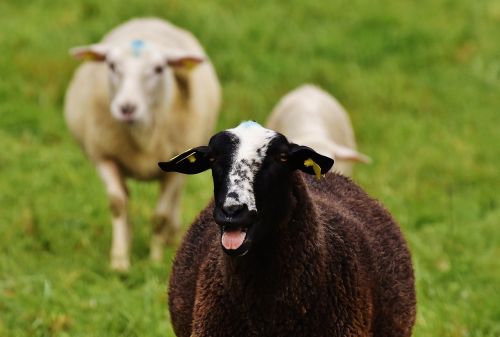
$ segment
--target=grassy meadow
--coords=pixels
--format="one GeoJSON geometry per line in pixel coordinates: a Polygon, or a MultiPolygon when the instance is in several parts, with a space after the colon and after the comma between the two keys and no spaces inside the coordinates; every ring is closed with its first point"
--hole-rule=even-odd
{"type": "MultiPolygon", "coordinates": [[[[156,184],[131,182],[131,216],[134,228],[133,265],[129,275],[115,274],[108,269],[111,227],[105,192],[94,170],[70,136],[61,117],[65,88],[78,62],[67,56],[69,47],[96,42],[108,29],[134,16],[160,16],[192,31],[202,42],[215,65],[223,87],[224,99],[218,129],[230,128],[245,118],[262,122],[280,97],[303,82],[316,83],[335,95],[350,113],[361,151],[373,157],[373,164],[356,166],[354,179],[373,196],[381,200],[400,222],[412,252],[417,281],[418,315],[414,337],[500,337],[500,63],[500,2],[496,0],[432,0],[410,1],[388,0],[323,0],[255,1],[209,0],[184,1],[2,0],[0,8],[0,336],[173,336],[166,303],[166,287],[175,247],[167,248],[163,265],[155,266],[147,259],[151,217],[157,194],[156,184]]],[[[185,229],[211,196],[212,184],[209,173],[190,177],[183,199],[182,219],[185,229]]]]}

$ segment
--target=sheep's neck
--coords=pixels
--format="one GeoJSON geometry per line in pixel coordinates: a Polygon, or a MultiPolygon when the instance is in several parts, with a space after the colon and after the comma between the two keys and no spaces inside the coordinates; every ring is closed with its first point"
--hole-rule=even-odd
{"type": "Polygon", "coordinates": [[[129,133],[134,142],[138,148],[142,151],[147,152],[151,152],[154,146],[154,142],[156,139],[156,135],[158,128],[155,128],[155,123],[151,123],[151,125],[136,125],[129,127],[129,133]]]}

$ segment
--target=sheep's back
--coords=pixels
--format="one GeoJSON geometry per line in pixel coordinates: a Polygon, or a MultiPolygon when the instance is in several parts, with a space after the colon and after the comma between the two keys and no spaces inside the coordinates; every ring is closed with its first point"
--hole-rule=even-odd
{"type": "MultiPolygon", "coordinates": [[[[346,111],[338,101],[331,95],[315,85],[305,84],[293,90],[284,96],[273,109],[266,123],[267,127],[283,134],[291,141],[301,145],[305,145],[324,155],[336,157],[338,144],[354,150],[356,150],[356,143],[354,133],[350,119],[346,111]]],[[[352,162],[338,158],[337,164],[333,169],[346,175],[350,175],[352,170],[352,162]]]]}
{"type": "Polygon", "coordinates": [[[273,110],[267,122],[268,127],[284,134],[293,140],[311,137],[311,135],[321,138],[325,141],[331,141],[349,148],[355,149],[356,145],[352,126],[348,114],[338,101],[332,96],[320,88],[314,85],[308,84],[299,87],[292,91],[282,98],[273,110]]]}

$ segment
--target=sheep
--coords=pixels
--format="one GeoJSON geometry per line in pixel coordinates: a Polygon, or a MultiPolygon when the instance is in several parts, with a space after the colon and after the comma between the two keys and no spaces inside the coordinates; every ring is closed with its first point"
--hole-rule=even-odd
{"type": "Polygon", "coordinates": [[[356,143],[353,129],[348,114],[335,98],[317,86],[309,84],[305,84],[293,90],[283,97],[273,109],[265,126],[283,134],[291,141],[309,146],[320,153],[334,158],[336,162],[334,170],[348,176],[352,175],[352,162],[370,163],[371,159],[367,156],[356,151],[356,143]]]}
{"type": "Polygon", "coordinates": [[[195,174],[211,168],[214,185],[214,198],[190,227],[175,257],[169,285],[169,307],[174,330],[178,337],[225,336],[350,336],[401,337],[410,336],[415,319],[415,295],[413,269],[408,248],[397,224],[385,209],[348,178],[336,173],[326,173],[332,166],[333,160],[316,152],[308,147],[289,142],[283,135],[252,122],[244,122],[237,127],[213,135],[208,146],[200,146],[187,151],[167,162],[159,162],[160,168],[168,172],[195,174]]]}
{"type": "Polygon", "coordinates": [[[160,182],[160,196],[156,207],[149,255],[155,261],[162,260],[164,243],[174,240],[179,227],[179,201],[184,180],[180,175],[167,174],[158,169],[156,164],[160,158],[173,156],[186,148],[207,140],[212,132],[217,118],[220,102],[220,86],[214,69],[200,44],[191,33],[163,20],[152,18],[141,18],[129,21],[111,30],[99,43],[71,49],[70,53],[77,59],[95,61],[83,63],[76,71],[67,90],[65,101],[65,118],[70,132],[80,145],[88,158],[94,164],[106,190],[112,215],[112,225],[111,266],[113,270],[126,271],[130,266],[131,230],[128,219],[127,204],[129,199],[125,181],[128,177],[139,180],[156,180],[160,182]]]}

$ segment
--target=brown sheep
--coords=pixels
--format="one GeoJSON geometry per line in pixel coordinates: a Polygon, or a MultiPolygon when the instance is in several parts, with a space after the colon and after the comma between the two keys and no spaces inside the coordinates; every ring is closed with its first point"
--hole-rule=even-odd
{"type": "Polygon", "coordinates": [[[221,132],[212,137],[208,146],[197,147],[159,165],[164,170],[192,174],[211,168],[214,182],[214,200],[204,209],[188,231],[175,257],[169,290],[169,306],[174,330],[179,337],[224,336],[264,336],[403,337],[411,335],[416,309],[413,269],[408,248],[397,224],[379,202],[371,198],[349,179],[335,173],[327,173],[334,161],[309,148],[291,143],[282,135],[248,121],[236,128],[221,132]]]}

